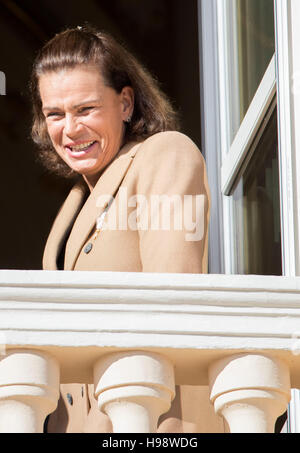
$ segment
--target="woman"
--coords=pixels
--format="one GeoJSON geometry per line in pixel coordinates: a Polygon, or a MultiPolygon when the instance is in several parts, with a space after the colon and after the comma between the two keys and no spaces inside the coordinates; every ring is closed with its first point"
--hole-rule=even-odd
{"type": "MultiPolygon", "coordinates": [[[[43,47],[34,64],[31,83],[34,118],[32,136],[39,147],[42,160],[50,169],[68,177],[77,175],[78,179],[62,207],[54,223],[45,248],[43,266],[44,270],[85,270],[139,272],[180,272],[199,273],[207,271],[207,236],[209,209],[209,197],[204,160],[196,145],[187,137],[177,131],[176,115],[153,79],[129,53],[109,36],[86,27],[80,27],[59,33],[43,47]]],[[[106,416],[98,411],[90,385],[88,398],[85,386],[62,386],[62,398],[56,412],[50,416],[48,430],[73,432],[82,431],[110,431],[110,423],[106,416]],[[63,411],[67,411],[67,417],[63,419],[63,411]]]]}

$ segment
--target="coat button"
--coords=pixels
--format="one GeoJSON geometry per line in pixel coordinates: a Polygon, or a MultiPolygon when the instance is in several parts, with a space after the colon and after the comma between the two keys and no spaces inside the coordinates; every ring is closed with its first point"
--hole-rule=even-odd
{"type": "Polygon", "coordinates": [[[92,243],[89,243],[85,246],[84,251],[86,254],[90,253],[91,249],[92,251],[93,245],[92,243]]]}
{"type": "Polygon", "coordinates": [[[71,394],[69,393],[67,393],[67,399],[70,405],[73,405],[73,399],[71,394]]]}

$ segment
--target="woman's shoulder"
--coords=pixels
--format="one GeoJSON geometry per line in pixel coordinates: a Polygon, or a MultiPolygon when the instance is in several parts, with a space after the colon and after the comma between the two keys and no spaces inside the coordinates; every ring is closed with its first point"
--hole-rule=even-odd
{"type": "Polygon", "coordinates": [[[183,145],[196,148],[199,152],[199,149],[196,144],[192,140],[192,139],[183,133],[178,131],[162,131],[164,132],[159,132],[152,135],[143,141],[141,146],[146,147],[151,146],[154,144],[157,146],[165,146],[169,145],[171,148],[175,147],[179,147],[183,145]]]}
{"type": "Polygon", "coordinates": [[[155,134],[149,137],[142,142],[138,149],[137,154],[138,159],[154,161],[157,159],[162,160],[166,160],[180,157],[181,160],[189,160],[201,162],[203,161],[203,157],[199,148],[191,138],[181,132],[175,131],[163,131],[155,134]]]}

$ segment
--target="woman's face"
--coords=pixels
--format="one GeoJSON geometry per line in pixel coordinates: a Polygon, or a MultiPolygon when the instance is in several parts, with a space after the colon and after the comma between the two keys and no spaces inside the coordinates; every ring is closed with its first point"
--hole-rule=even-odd
{"type": "Polygon", "coordinates": [[[132,114],[133,106],[133,90],[129,87],[125,87],[120,94],[110,87],[106,86],[98,70],[92,66],[88,66],[46,73],[40,77],[39,86],[43,113],[45,117],[49,136],[56,151],[69,167],[83,175],[90,188],[94,186],[103,170],[114,158],[122,145],[124,134],[124,122],[132,114]]]}

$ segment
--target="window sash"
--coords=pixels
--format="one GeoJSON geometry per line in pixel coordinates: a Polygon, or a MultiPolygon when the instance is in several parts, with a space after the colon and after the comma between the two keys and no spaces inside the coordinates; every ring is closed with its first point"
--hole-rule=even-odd
{"type": "Polygon", "coordinates": [[[275,55],[273,57],[260,84],[256,93],[242,122],[227,155],[223,159],[221,171],[221,190],[224,195],[230,195],[233,186],[236,180],[240,170],[247,158],[249,158],[249,153],[254,140],[257,141],[257,134],[260,129],[260,137],[263,131],[261,128],[262,123],[266,121],[266,116],[273,101],[276,93],[275,55]]]}
{"type": "Polygon", "coordinates": [[[232,37],[233,30],[236,13],[232,3],[221,0],[216,1],[218,40],[218,85],[220,113],[221,170],[219,191],[221,192],[223,217],[223,231],[224,271],[229,274],[234,273],[236,268],[236,257],[234,252],[234,230],[232,222],[233,216],[233,201],[230,194],[239,172],[249,155],[250,150],[258,130],[263,133],[262,123],[265,116],[274,100],[276,89],[275,55],[272,59],[243,120],[231,144],[233,121],[237,121],[240,114],[238,93],[234,96],[234,88],[238,75],[237,47],[232,37]],[[233,107],[233,112],[229,111],[233,107]]]}
{"type": "Polygon", "coordinates": [[[277,88],[278,110],[278,128],[279,144],[280,180],[282,235],[283,275],[290,276],[300,275],[299,249],[299,231],[297,225],[297,215],[299,220],[300,213],[297,204],[297,180],[300,176],[299,165],[297,165],[296,142],[292,143],[296,138],[294,128],[297,120],[294,116],[294,124],[293,121],[293,114],[292,99],[296,100],[292,93],[293,87],[293,56],[291,50],[296,44],[298,53],[299,31],[297,36],[296,28],[292,28],[292,19],[294,14],[300,18],[300,9],[296,10],[294,1],[280,0],[274,0],[275,8],[275,30],[276,52],[277,88]]]}

